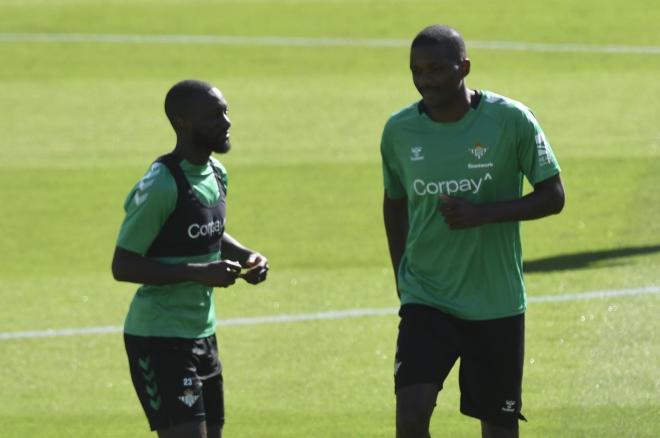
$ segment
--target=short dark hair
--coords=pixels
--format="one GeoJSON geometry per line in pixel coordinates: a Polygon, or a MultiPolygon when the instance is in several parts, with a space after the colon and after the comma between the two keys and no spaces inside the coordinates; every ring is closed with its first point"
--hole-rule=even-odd
{"type": "Polygon", "coordinates": [[[184,80],[177,83],[171,87],[166,96],[164,104],[166,115],[174,127],[175,117],[180,117],[187,118],[190,114],[193,108],[200,98],[207,97],[209,91],[214,86],[204,81],[196,80],[184,80]]]}
{"type": "Polygon", "coordinates": [[[458,62],[467,59],[465,43],[460,33],[455,29],[445,25],[434,24],[427,27],[420,31],[412,41],[411,48],[422,47],[426,47],[436,45],[440,45],[447,49],[451,55],[456,56],[458,62]]]}

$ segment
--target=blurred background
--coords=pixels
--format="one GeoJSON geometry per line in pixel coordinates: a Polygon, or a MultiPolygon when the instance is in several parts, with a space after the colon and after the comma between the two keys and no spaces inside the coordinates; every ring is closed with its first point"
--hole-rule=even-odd
{"type": "MultiPolygon", "coordinates": [[[[269,281],[255,288],[244,284],[216,291],[219,342],[226,379],[227,437],[394,437],[393,356],[397,325],[397,302],[381,218],[382,186],[379,149],[381,129],[390,114],[418,99],[408,68],[409,41],[429,23],[451,24],[465,36],[472,65],[469,87],[490,90],[524,102],[536,114],[561,164],[568,202],[562,215],[525,223],[522,228],[528,291],[527,336],[522,435],[532,437],[653,437],[659,435],[660,393],[660,194],[660,31],[660,5],[650,0],[527,1],[251,0],[232,1],[172,0],[0,0],[0,379],[0,435],[4,437],[151,437],[130,381],[120,328],[136,286],[113,281],[109,268],[126,195],[156,157],[173,149],[175,138],[162,109],[165,93],[173,83],[186,78],[206,79],[225,92],[232,121],[232,152],[218,157],[229,171],[228,232],[270,257],[269,281]]],[[[433,436],[479,436],[479,423],[458,413],[458,384],[453,372],[440,395],[432,425],[433,436]]]]}

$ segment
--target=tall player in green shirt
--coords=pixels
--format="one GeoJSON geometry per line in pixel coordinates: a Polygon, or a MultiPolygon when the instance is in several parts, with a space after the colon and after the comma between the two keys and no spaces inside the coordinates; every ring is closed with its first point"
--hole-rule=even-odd
{"type": "Polygon", "coordinates": [[[264,256],[243,246],[225,231],[226,215],[227,174],[223,166],[210,156],[212,152],[225,153],[230,150],[229,131],[231,124],[227,115],[227,103],[221,92],[210,84],[192,79],[176,83],[166,95],[165,111],[177,135],[177,142],[173,152],[158,158],[129,194],[124,205],[126,215],[121,227],[112,265],[113,276],[118,280],[141,284],[131,303],[124,327],[124,337],[133,384],[151,427],[162,438],[187,438],[220,437],[224,420],[224,406],[222,376],[215,335],[215,312],[213,302],[213,287],[230,287],[239,277],[254,285],[266,279],[268,264],[264,256]]]}
{"type": "Polygon", "coordinates": [[[434,25],[423,29],[412,42],[410,60],[413,82],[423,99],[391,116],[384,128],[381,145],[385,191],[383,211],[390,253],[401,303],[399,331],[395,361],[396,422],[398,438],[429,438],[429,424],[438,393],[456,360],[460,357],[461,412],[481,420],[482,437],[517,437],[520,414],[524,342],[524,315],[526,304],[523,280],[519,222],[559,213],[564,206],[564,193],[558,164],[543,132],[530,110],[520,103],[488,91],[471,90],[464,84],[470,68],[463,39],[457,31],[446,26],[434,25]],[[523,176],[533,185],[533,191],[522,197],[523,176]]]}

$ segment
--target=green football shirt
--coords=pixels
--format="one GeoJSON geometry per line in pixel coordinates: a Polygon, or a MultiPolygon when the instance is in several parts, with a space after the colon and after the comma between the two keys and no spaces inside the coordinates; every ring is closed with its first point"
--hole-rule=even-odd
{"type": "Polygon", "coordinates": [[[521,241],[518,222],[495,223],[463,230],[449,230],[439,210],[441,193],[478,203],[513,200],[522,197],[523,174],[532,185],[560,173],[560,168],[545,135],[530,110],[521,103],[484,90],[479,105],[469,110],[461,120],[451,123],[441,123],[431,120],[416,103],[392,115],[386,124],[382,135],[381,150],[386,195],[392,199],[407,197],[409,228],[404,254],[398,270],[398,284],[402,304],[415,303],[431,306],[463,319],[482,320],[512,316],[525,312],[526,300],[523,279],[521,241]]]}
{"type": "MultiPolygon", "coordinates": [[[[125,333],[140,336],[200,338],[214,334],[216,325],[213,295],[213,288],[194,282],[183,282],[174,284],[157,286],[151,285],[143,285],[138,289],[131,302],[124,326],[125,333]]],[[[117,246],[144,256],[159,233],[161,228],[175,208],[178,195],[176,183],[166,166],[155,162],[129,193],[124,204],[125,218],[120,229],[117,246]]],[[[198,199],[206,205],[212,205],[218,201],[220,193],[212,168],[209,164],[195,165],[184,160],[180,164],[185,176],[190,183],[198,199]]],[[[190,257],[159,257],[153,259],[168,264],[204,262],[220,260],[220,252],[190,257]]],[[[224,186],[227,187],[227,173],[223,166],[216,160],[212,158],[214,164],[220,171],[224,186]]]]}

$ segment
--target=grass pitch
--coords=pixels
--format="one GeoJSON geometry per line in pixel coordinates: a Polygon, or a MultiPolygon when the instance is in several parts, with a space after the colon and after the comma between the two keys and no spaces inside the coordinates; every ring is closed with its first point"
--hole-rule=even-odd
{"type": "MultiPolygon", "coordinates": [[[[1,197],[0,332],[120,325],[135,287],[112,281],[109,266],[126,193],[155,157],[172,148],[174,139],[161,108],[164,94],[176,80],[193,76],[218,84],[229,100],[235,150],[221,159],[230,172],[228,231],[271,258],[270,281],[256,289],[245,285],[215,291],[220,318],[397,306],[380,213],[382,194],[378,142],[387,115],[418,98],[410,80],[406,47],[316,47],[247,45],[0,41],[0,191],[1,197]]],[[[560,216],[523,224],[528,291],[533,296],[660,285],[660,171],[659,55],[578,53],[470,49],[469,41],[608,44],[659,46],[660,10],[654,1],[508,2],[467,1],[455,4],[414,1],[73,1],[4,0],[0,4],[0,33],[82,33],[397,38],[409,39],[431,21],[452,24],[463,32],[474,67],[467,83],[521,100],[535,111],[559,158],[567,191],[567,206],[560,216]]],[[[389,316],[218,328],[225,377],[228,437],[386,437],[394,435],[392,369],[397,317],[389,316]]],[[[523,436],[531,437],[653,437],[659,435],[660,387],[659,295],[649,295],[529,305],[525,372],[523,436]]],[[[69,337],[0,340],[1,373],[0,434],[4,437],[151,437],[131,385],[120,334],[69,337]]],[[[439,399],[432,425],[433,436],[478,436],[478,422],[459,415],[456,375],[451,374],[439,399]]]]}

